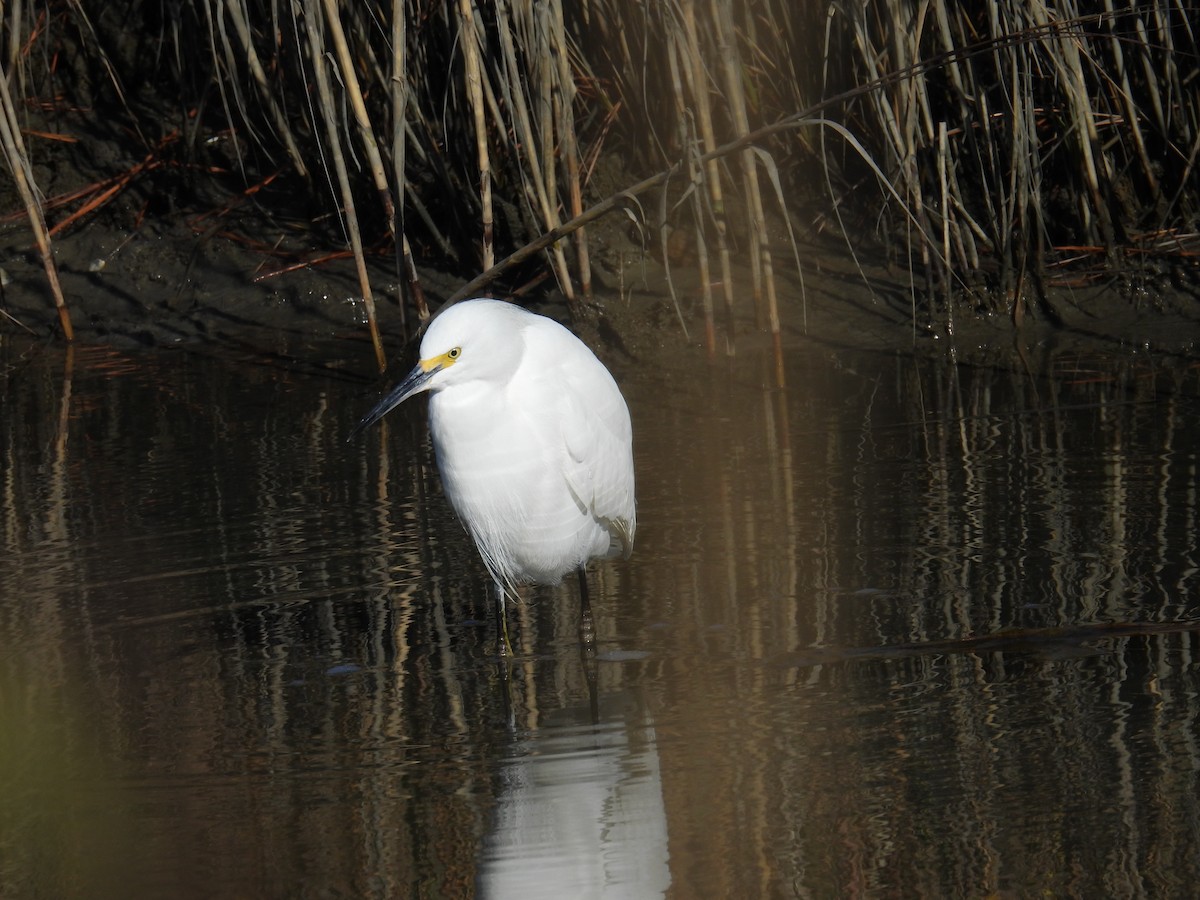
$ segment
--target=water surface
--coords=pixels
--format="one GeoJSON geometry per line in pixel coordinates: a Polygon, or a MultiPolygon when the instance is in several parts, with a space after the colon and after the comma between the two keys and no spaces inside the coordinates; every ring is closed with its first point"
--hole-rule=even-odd
{"type": "Polygon", "coordinates": [[[906,354],[869,354],[805,344],[788,354],[786,391],[773,388],[773,363],[751,351],[719,365],[688,358],[613,362],[634,417],[640,522],[634,558],[592,568],[598,659],[581,657],[574,583],[536,591],[509,614],[516,662],[498,662],[486,574],[439,490],[419,402],[352,444],[345,437],[377,393],[336,372],[178,351],[63,350],[4,342],[0,357],[0,895],[229,897],[698,896],[1180,896],[1200,879],[1197,556],[1200,383],[1196,366],[1116,353],[1091,357],[1048,349],[1026,366],[973,367],[906,354]]]}

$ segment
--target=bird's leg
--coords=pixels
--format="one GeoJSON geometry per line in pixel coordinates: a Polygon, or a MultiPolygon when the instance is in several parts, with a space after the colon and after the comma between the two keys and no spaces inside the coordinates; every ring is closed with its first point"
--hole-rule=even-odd
{"type": "Polygon", "coordinates": [[[504,588],[500,581],[495,582],[497,622],[499,637],[499,656],[512,656],[512,649],[508,638],[506,614],[506,596],[504,588]]]}
{"type": "Polygon", "coordinates": [[[599,725],[598,688],[598,678],[595,642],[594,623],[588,595],[585,567],[580,566],[578,572],[581,602],[580,637],[580,656],[582,669],[588,690],[591,724],[599,725]]]}
{"type": "Polygon", "coordinates": [[[501,697],[505,723],[509,733],[514,733],[516,729],[515,709],[513,697],[512,670],[515,664],[514,659],[510,656],[501,655],[496,660],[498,677],[501,688],[501,697]]]}
{"type": "Polygon", "coordinates": [[[586,573],[586,568],[582,564],[578,569],[578,574],[581,606],[580,625],[580,638],[586,652],[593,656],[595,651],[595,632],[592,612],[588,592],[586,573]]]}

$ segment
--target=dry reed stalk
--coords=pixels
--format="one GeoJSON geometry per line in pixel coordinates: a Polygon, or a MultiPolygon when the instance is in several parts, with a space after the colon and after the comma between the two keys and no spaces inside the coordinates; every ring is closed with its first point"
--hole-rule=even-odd
{"type": "MultiPolygon", "coordinates": [[[[333,44],[344,93],[348,98],[368,160],[371,175],[383,210],[385,222],[395,245],[400,243],[396,231],[396,218],[395,209],[382,158],[359,83],[335,0],[324,0],[326,21],[333,44]]],[[[368,328],[377,356],[383,356],[373,296],[368,292],[363,296],[368,328]]],[[[361,240],[352,244],[360,277],[365,277],[366,267],[361,240]]],[[[386,368],[386,362],[380,369],[386,368]]]]}
{"type": "MultiPolygon", "coordinates": [[[[538,142],[535,138],[525,94],[525,86],[518,58],[507,2],[496,3],[497,23],[501,53],[505,66],[500,82],[513,119],[513,127],[517,137],[517,152],[526,161],[519,168],[524,190],[529,203],[541,217],[543,228],[551,230],[561,223],[556,203],[552,203],[544,176],[538,142]]],[[[571,280],[568,266],[561,244],[555,243],[549,250],[550,262],[565,293],[570,291],[571,280]]],[[[532,10],[527,7],[519,7],[523,13],[522,23],[527,36],[533,29],[528,17],[532,10]]]]}
{"type": "MultiPolygon", "coordinates": [[[[670,40],[668,44],[669,69],[676,106],[676,117],[680,145],[689,149],[686,154],[688,181],[694,187],[689,191],[692,213],[692,224],[695,230],[705,335],[705,347],[710,358],[716,354],[716,332],[711,277],[704,224],[705,220],[703,204],[704,169],[696,162],[700,154],[693,151],[694,141],[685,128],[687,106],[680,70],[679,56],[687,52],[678,40],[670,40]]],[[[666,215],[660,217],[660,243],[665,267],[669,277],[671,262],[669,250],[666,215]]],[[[674,292],[673,282],[669,280],[670,290],[674,292]]],[[[698,111],[704,103],[697,102],[698,111]]],[[[720,186],[718,179],[717,189],[719,197],[720,186]]],[[[702,110],[699,117],[704,117],[702,110]]]]}
{"type": "MultiPolygon", "coordinates": [[[[550,52],[548,37],[552,31],[550,12],[546,4],[538,4],[528,22],[530,30],[528,36],[527,51],[532,53],[536,63],[529,75],[536,85],[537,132],[541,165],[540,178],[553,205],[552,217],[546,221],[557,223],[549,229],[554,230],[560,220],[557,209],[559,189],[555,161],[557,141],[556,131],[560,116],[559,105],[561,99],[555,89],[556,68],[544,63],[550,52]]],[[[564,259],[559,267],[559,284],[570,305],[575,309],[575,296],[574,287],[564,259]]],[[[554,248],[556,254],[562,254],[562,248],[555,243],[554,248]]]]}
{"type": "Polygon", "coordinates": [[[385,223],[395,239],[395,209],[382,158],[354,65],[339,14],[337,0],[323,0],[327,26],[332,41],[343,90],[349,102],[367,158],[370,172],[384,212],[385,223]]]}
{"type": "MultiPolygon", "coordinates": [[[[219,8],[214,9],[211,0],[204,2],[204,15],[207,25],[209,52],[217,76],[215,80],[227,126],[231,132],[236,131],[238,121],[245,123],[245,132],[260,145],[262,141],[248,117],[248,109],[241,96],[241,86],[236,76],[238,69],[238,60],[229,41],[224,19],[219,8]],[[232,92],[233,98],[232,107],[229,99],[232,92]],[[235,107],[239,115],[234,115],[235,107]]],[[[236,157],[239,170],[245,174],[246,170],[240,142],[235,141],[231,146],[236,157]]]]}
{"type": "MultiPolygon", "coordinates": [[[[392,233],[399,236],[398,248],[401,258],[401,267],[420,322],[428,320],[430,314],[403,219],[407,184],[405,172],[407,141],[407,114],[411,92],[407,69],[407,22],[404,0],[393,0],[391,39],[392,55],[388,94],[391,100],[391,127],[392,131],[391,154],[393,177],[399,202],[392,211],[392,233]]],[[[400,301],[401,323],[407,339],[408,326],[405,305],[400,301]]],[[[422,203],[414,197],[416,208],[428,218],[422,203]]]]}
{"type": "MultiPolygon", "coordinates": [[[[725,321],[725,351],[728,356],[734,354],[734,283],[729,242],[728,219],[718,159],[711,159],[701,166],[695,165],[695,171],[703,180],[703,188],[707,189],[721,275],[721,288],[724,301],[725,321]]],[[[683,67],[688,77],[687,82],[695,102],[695,110],[703,149],[710,150],[717,146],[709,87],[709,79],[701,50],[696,18],[695,0],[685,0],[681,5],[684,39],[673,42],[689,64],[683,67]]],[[[705,283],[703,290],[705,295],[706,335],[713,334],[711,286],[705,283]]],[[[706,239],[699,202],[693,207],[697,214],[695,219],[696,239],[698,244],[706,239]]],[[[686,105],[681,97],[677,117],[681,125],[686,121],[686,105]]],[[[685,147],[690,131],[680,127],[680,145],[685,147]]],[[[710,353],[715,352],[715,344],[710,341],[707,346],[710,353]]]]}
{"type": "MultiPolygon", "coordinates": [[[[1156,130],[1162,133],[1169,133],[1168,118],[1165,110],[1169,108],[1166,102],[1170,95],[1179,96],[1178,88],[1179,82],[1178,70],[1173,61],[1176,57],[1172,45],[1172,29],[1164,23],[1160,4],[1155,4],[1153,10],[1155,21],[1155,37],[1151,38],[1145,20],[1136,9],[1131,9],[1137,35],[1134,45],[1139,52],[1143,76],[1141,81],[1155,88],[1148,92],[1151,121],[1156,130]],[[1167,63],[1161,80],[1156,69],[1150,48],[1156,46],[1163,48],[1163,56],[1167,63]],[[1162,82],[1167,86],[1168,97],[1163,98],[1162,82]]],[[[1184,123],[1190,120],[1183,118],[1184,123]]]]}
{"type": "MultiPolygon", "coordinates": [[[[901,19],[891,22],[891,29],[883,29],[884,41],[892,45],[883,50],[875,45],[873,23],[868,18],[869,6],[856,10],[852,25],[854,42],[869,81],[880,83],[880,89],[871,93],[868,99],[876,117],[872,123],[878,127],[886,158],[883,164],[886,173],[894,177],[905,214],[913,218],[918,233],[929,233],[931,228],[917,164],[918,110],[918,89],[914,84],[920,76],[888,83],[886,66],[894,64],[897,71],[906,71],[903,60],[911,60],[910,43],[918,39],[918,29],[913,27],[907,9],[893,2],[875,9],[882,19],[884,12],[901,19]],[[901,58],[893,63],[892,56],[901,58]]],[[[922,270],[936,277],[936,256],[925,241],[917,246],[922,270]]]]}
{"type": "MultiPolygon", "coordinates": [[[[678,0],[673,5],[594,0],[595,12],[559,2],[408,5],[402,0],[366,6],[323,0],[329,45],[354,115],[377,190],[389,190],[398,208],[384,212],[410,283],[416,286],[413,247],[430,247],[446,261],[457,258],[450,238],[474,232],[466,220],[477,214],[490,261],[496,240],[519,239],[519,228],[575,237],[580,293],[590,291],[588,247],[574,226],[589,219],[582,193],[591,155],[578,150],[616,133],[630,165],[666,165],[689,176],[685,194],[700,249],[720,248],[726,316],[731,318],[734,285],[729,260],[735,232],[749,234],[750,263],[759,271],[768,319],[775,248],[766,244],[762,175],[769,174],[780,197],[779,150],[801,156],[802,143],[777,137],[809,115],[791,68],[809,58],[805,25],[827,8],[766,0],[678,0]],[[495,235],[492,191],[521,183],[513,232],[495,235]],[[466,187],[456,164],[471,147],[481,182],[466,187]],[[742,178],[731,182],[717,158],[738,151],[742,178]],[[637,127],[665,120],[679,140],[673,144],[637,127]],[[576,82],[604,104],[598,114],[576,98],[576,82]],[[726,215],[740,192],[747,208],[744,224],[726,215]],[[408,210],[418,239],[410,246],[402,224],[408,210]],[[716,141],[745,133],[734,152],[716,141]]],[[[1105,0],[1097,14],[1081,15],[1078,0],[994,0],[981,6],[956,0],[882,0],[828,7],[825,69],[842,62],[859,87],[829,102],[858,146],[843,144],[844,160],[826,152],[826,196],[836,217],[855,189],[872,167],[857,157],[865,144],[885,178],[871,198],[884,241],[912,226],[911,252],[922,259],[931,305],[980,267],[1019,318],[1025,283],[1037,283],[1050,246],[1113,246],[1141,232],[1182,227],[1199,212],[1200,102],[1193,80],[1198,35],[1188,8],[1178,0],[1153,0],[1131,5],[1105,0]]],[[[303,57],[278,40],[281,27],[317,28],[316,4],[300,4],[291,19],[279,0],[181,0],[179,10],[209,27],[211,68],[230,124],[269,151],[283,147],[298,170],[319,154],[353,153],[359,142],[345,138],[341,112],[310,94],[303,57]],[[308,108],[315,129],[283,111],[308,108]]],[[[62,8],[92,61],[107,71],[133,130],[140,120],[122,101],[128,61],[105,52],[102,27],[112,27],[110,15],[88,20],[87,3],[70,0],[62,8]]],[[[0,10],[10,33],[2,49],[10,68],[38,57],[20,52],[19,29],[38,29],[25,0],[0,10]]],[[[565,241],[542,244],[568,297],[574,297],[565,241]]],[[[174,24],[179,72],[203,60],[204,47],[174,24]]],[[[332,195],[357,223],[342,176],[332,195]]],[[[177,104],[203,108],[203,95],[177,104]]]]}
{"type": "MultiPolygon", "coordinates": [[[[716,335],[711,280],[712,276],[708,249],[701,225],[704,215],[702,198],[700,191],[692,191],[691,196],[692,217],[697,224],[697,234],[696,251],[698,275],[701,286],[705,333],[705,348],[710,358],[716,355],[716,335]]],[[[689,175],[694,182],[700,177],[699,168],[689,155],[688,165],[689,175]]],[[[682,328],[686,337],[687,333],[686,323],[682,328]]]]}
{"type": "MultiPolygon", "coordinates": [[[[570,217],[577,217],[583,210],[578,149],[575,131],[574,115],[575,87],[569,61],[570,50],[566,37],[561,3],[553,3],[551,7],[551,45],[557,64],[558,109],[557,126],[561,158],[565,161],[570,217]]],[[[583,302],[590,303],[592,299],[591,277],[586,228],[580,227],[573,234],[583,302]]],[[[568,299],[573,300],[573,292],[569,292],[568,299]]]]}
{"type": "MultiPolygon", "coordinates": [[[[1149,189],[1153,194],[1158,195],[1160,191],[1148,153],[1140,122],[1141,115],[1134,98],[1120,37],[1115,33],[1116,21],[1116,13],[1111,0],[1104,0],[1104,7],[1110,17],[1106,21],[1108,36],[1106,43],[1113,58],[1117,83],[1115,87],[1119,104],[1124,110],[1125,122],[1149,189]]],[[[1151,94],[1158,93],[1152,90],[1151,94]]]]}
{"type": "MultiPolygon", "coordinates": [[[[940,151],[938,157],[938,183],[941,196],[941,208],[943,212],[941,220],[942,259],[950,260],[950,232],[951,220],[949,215],[944,213],[951,207],[948,192],[947,166],[948,146],[946,123],[943,121],[938,124],[938,136],[940,151]]],[[[947,318],[946,327],[947,334],[953,335],[953,307],[952,282],[948,276],[942,279],[947,318]]]]}
{"type": "MultiPolygon", "coordinates": [[[[749,211],[749,229],[752,240],[752,253],[756,259],[755,276],[761,279],[761,290],[765,290],[767,324],[773,339],[776,362],[776,387],[784,388],[784,368],[782,360],[781,326],[769,235],[759,182],[754,149],[747,148],[739,154],[749,211]]],[[[716,22],[721,49],[720,55],[726,91],[726,100],[730,108],[734,135],[741,136],[750,132],[742,73],[743,67],[738,51],[730,0],[713,0],[712,13],[716,22]]],[[[760,286],[755,284],[756,311],[761,317],[760,286]]],[[[787,209],[783,208],[783,216],[787,218],[787,209]]]]}
{"type": "MultiPolygon", "coordinates": [[[[673,306],[684,334],[688,334],[688,328],[679,307],[679,298],[672,274],[671,249],[672,236],[671,217],[667,210],[667,184],[659,194],[659,211],[655,218],[659,225],[659,245],[662,256],[662,267],[673,306]]],[[[680,131],[678,143],[689,151],[689,156],[698,156],[698,150],[693,152],[695,141],[691,134],[685,131],[685,117],[677,113],[676,120],[680,131]]],[[[679,110],[684,107],[683,89],[679,79],[679,69],[672,57],[671,74],[671,83],[679,110]]],[[[704,240],[696,221],[698,240],[704,240]]],[[[696,172],[697,167],[689,166],[691,172],[696,172]]],[[[677,232],[684,235],[684,230],[681,226],[677,232]]]]}
{"type": "MultiPolygon", "coordinates": [[[[1012,320],[1018,328],[1023,324],[1029,305],[1026,295],[1030,257],[1039,258],[1045,230],[1039,214],[1041,207],[1041,167],[1039,163],[1034,105],[1021,84],[1022,63],[1029,63],[1029,48],[1014,47],[1011,53],[1011,127],[1007,133],[1011,152],[1003,213],[996,231],[1001,243],[998,288],[1002,296],[1011,296],[1012,320]]],[[[1040,288],[1040,274],[1035,274],[1034,281],[1040,288]]]]}
{"type": "MultiPolygon", "coordinates": [[[[10,82],[10,90],[15,76],[15,87],[19,96],[24,94],[24,71],[22,66],[23,60],[21,51],[22,41],[22,24],[24,19],[23,0],[14,0],[9,8],[7,28],[8,32],[8,47],[4,58],[0,60],[0,66],[8,75],[10,82]]],[[[0,5],[0,21],[5,13],[0,5]]]]}
{"type": "MultiPolygon", "coordinates": [[[[951,212],[948,204],[930,204],[926,191],[925,180],[918,164],[921,147],[935,146],[936,134],[929,110],[928,84],[925,78],[915,77],[896,84],[894,89],[897,143],[892,149],[898,163],[904,186],[903,196],[922,231],[931,234],[940,233],[941,220],[947,220],[951,212]]],[[[927,19],[927,8],[913,9],[899,0],[892,0],[883,7],[892,23],[898,23],[901,27],[893,27],[887,41],[891,64],[903,70],[918,64],[921,58],[921,45],[927,19]]],[[[948,295],[951,276],[949,257],[931,247],[924,261],[934,283],[944,285],[948,295]]]]}
{"type": "Polygon", "coordinates": [[[244,8],[241,2],[221,0],[221,6],[232,23],[247,64],[261,100],[265,105],[275,128],[275,132],[282,142],[293,167],[299,176],[306,179],[309,173],[301,152],[286,116],[277,101],[251,36],[249,24],[244,14],[244,8]]]}
{"type": "Polygon", "coordinates": [[[458,0],[457,5],[467,96],[473,118],[479,177],[479,196],[481,223],[481,262],[484,269],[490,268],[494,263],[494,218],[492,202],[491,165],[486,122],[486,110],[483,93],[483,81],[480,57],[480,39],[471,0],[458,0]]]}
{"type": "MultiPolygon", "coordinates": [[[[1079,211],[1087,233],[1094,234],[1093,218],[1097,219],[1102,241],[1111,251],[1115,251],[1115,235],[1101,182],[1108,184],[1110,177],[1103,154],[1097,152],[1099,137],[1084,72],[1079,35],[1060,30],[1055,35],[1056,52],[1051,55],[1071,116],[1074,148],[1080,159],[1091,205],[1079,204],[1079,211]]],[[[1032,2],[1029,7],[1035,23],[1041,25],[1049,23],[1051,14],[1043,2],[1032,2]]],[[[1068,6],[1070,20],[1078,15],[1072,4],[1068,6]]]]}
{"type": "Polygon", "coordinates": [[[49,234],[30,168],[6,73],[0,67],[0,144],[27,214],[43,264],[64,337],[69,343],[75,339],[69,310],[60,283],[49,234]]]}
{"type": "Polygon", "coordinates": [[[367,271],[353,194],[338,131],[335,102],[330,84],[320,25],[322,18],[318,0],[305,0],[305,15],[304,28],[309,43],[310,59],[318,90],[318,107],[325,125],[327,138],[326,149],[333,162],[342,204],[342,219],[353,254],[359,283],[367,313],[372,343],[379,372],[386,371],[387,360],[375,321],[374,303],[370,281],[367,271]]]}

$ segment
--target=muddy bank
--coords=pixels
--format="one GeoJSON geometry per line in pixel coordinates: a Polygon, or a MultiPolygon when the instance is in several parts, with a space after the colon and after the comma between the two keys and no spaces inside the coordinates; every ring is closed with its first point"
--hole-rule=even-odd
{"type": "MultiPolygon", "coordinates": [[[[249,352],[279,358],[372,371],[364,310],[352,261],[344,258],[303,265],[304,255],[276,255],[263,250],[282,239],[267,231],[256,243],[228,232],[200,234],[181,215],[144,219],[135,230],[93,223],[55,241],[57,261],[78,340],[127,347],[181,346],[249,352]]],[[[853,259],[842,244],[801,247],[801,272],[791,258],[776,260],[784,348],[815,344],[908,353],[954,353],[983,362],[1013,356],[1016,350],[1063,348],[1092,353],[1148,353],[1189,359],[1200,356],[1200,276],[1185,264],[1156,278],[1096,278],[1086,284],[1057,287],[1047,298],[1048,310],[1035,310],[1018,331],[1007,313],[982,310],[978,298],[928,313],[907,272],[863,257],[853,259]]],[[[596,297],[603,314],[600,327],[582,325],[591,340],[638,359],[663,348],[704,348],[703,310],[694,265],[665,266],[616,221],[591,229],[596,297]]],[[[0,266],[4,271],[0,335],[54,340],[57,318],[40,261],[24,228],[11,224],[0,236],[0,266]]],[[[391,355],[402,353],[404,327],[394,260],[377,254],[370,261],[378,318],[391,355]]],[[[734,348],[745,349],[770,341],[762,311],[755,312],[748,266],[737,265],[734,348]]],[[[423,269],[421,273],[430,306],[435,308],[476,272],[453,275],[423,269]]],[[[567,312],[560,294],[553,290],[536,295],[535,306],[565,319],[567,312]]],[[[725,346],[727,317],[717,290],[717,345],[725,346]]]]}

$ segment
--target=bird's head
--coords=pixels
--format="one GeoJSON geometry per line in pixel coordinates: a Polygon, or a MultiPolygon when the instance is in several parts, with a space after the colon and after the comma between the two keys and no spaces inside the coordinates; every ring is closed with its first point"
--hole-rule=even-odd
{"type": "Polygon", "coordinates": [[[475,381],[504,384],[519,364],[521,351],[521,319],[529,314],[510,303],[489,299],[477,299],[458,303],[445,309],[433,318],[421,343],[419,362],[403,381],[383,398],[356,426],[351,436],[374,423],[409,397],[427,391],[438,391],[475,381]]]}

